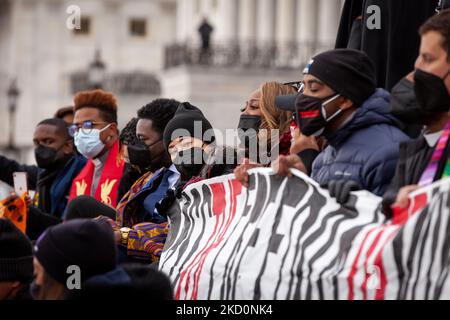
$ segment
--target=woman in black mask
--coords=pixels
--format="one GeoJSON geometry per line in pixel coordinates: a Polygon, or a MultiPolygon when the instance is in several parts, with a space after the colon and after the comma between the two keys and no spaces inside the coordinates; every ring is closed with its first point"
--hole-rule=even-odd
{"type": "MultiPolygon", "coordinates": [[[[275,96],[292,94],[297,91],[293,86],[276,82],[265,82],[258,89],[251,94],[245,105],[241,110],[240,120],[238,126],[238,134],[240,142],[239,148],[243,151],[245,158],[249,158],[253,162],[257,162],[266,165],[270,163],[271,156],[275,147],[278,147],[278,153],[284,155],[289,154],[292,136],[291,137],[290,126],[291,114],[286,111],[278,109],[275,104],[275,96]],[[272,135],[277,129],[279,139],[277,145],[272,146],[272,135]]],[[[272,157],[276,158],[277,154],[272,157]]]]}
{"type": "Polygon", "coordinates": [[[202,168],[208,161],[214,150],[214,145],[213,143],[215,139],[214,132],[211,125],[198,108],[188,103],[182,103],[178,108],[173,119],[167,125],[163,137],[164,142],[173,164],[181,175],[182,184],[188,182],[191,178],[199,176],[202,168]]]}
{"type": "Polygon", "coordinates": [[[176,187],[168,191],[165,197],[157,207],[160,213],[167,214],[169,209],[177,197],[181,196],[181,191],[189,184],[213,177],[232,173],[237,164],[237,150],[230,148],[218,147],[215,142],[214,132],[211,125],[198,108],[188,103],[181,103],[174,117],[168,124],[165,129],[163,139],[173,164],[180,174],[180,180],[176,187]]]}

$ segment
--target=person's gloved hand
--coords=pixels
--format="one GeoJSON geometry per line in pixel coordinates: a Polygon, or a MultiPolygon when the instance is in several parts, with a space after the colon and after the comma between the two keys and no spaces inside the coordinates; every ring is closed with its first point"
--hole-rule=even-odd
{"type": "Polygon", "coordinates": [[[176,190],[172,189],[169,189],[166,193],[164,197],[160,202],[155,204],[155,207],[160,215],[167,216],[169,208],[173,205],[177,198],[177,194],[176,190]]]}
{"type": "Polygon", "coordinates": [[[322,187],[327,188],[331,197],[334,197],[339,204],[343,204],[347,202],[352,191],[357,191],[362,189],[359,183],[355,181],[351,180],[332,180],[326,185],[322,185],[322,187]]]}

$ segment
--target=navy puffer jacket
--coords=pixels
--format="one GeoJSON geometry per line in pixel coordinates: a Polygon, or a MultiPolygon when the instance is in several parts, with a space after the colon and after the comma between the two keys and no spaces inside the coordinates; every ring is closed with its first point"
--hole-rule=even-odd
{"type": "Polygon", "coordinates": [[[399,142],[408,141],[409,137],[400,130],[401,124],[390,112],[390,94],[383,89],[377,89],[375,93],[361,106],[355,112],[352,119],[341,128],[335,132],[326,136],[329,144],[319,155],[315,160],[312,167],[312,178],[321,184],[326,184],[333,180],[353,180],[359,183],[364,189],[381,196],[389,184],[394,175],[399,153],[399,142]]]}

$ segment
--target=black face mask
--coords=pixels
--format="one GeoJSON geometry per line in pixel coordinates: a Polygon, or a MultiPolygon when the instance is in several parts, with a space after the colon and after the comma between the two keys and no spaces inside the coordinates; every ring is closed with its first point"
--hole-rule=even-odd
{"type": "Polygon", "coordinates": [[[157,158],[153,157],[149,147],[161,141],[159,140],[148,146],[144,142],[140,141],[133,145],[128,145],[127,150],[128,148],[128,153],[130,164],[138,168],[143,173],[149,171],[155,172],[160,167],[155,168],[153,163],[157,158]]]}
{"type": "Polygon", "coordinates": [[[261,123],[261,118],[260,116],[252,115],[248,115],[242,114],[240,117],[239,123],[238,125],[238,129],[243,129],[241,130],[246,131],[249,129],[253,129],[256,131],[258,131],[260,127],[261,123]]]}
{"type": "Polygon", "coordinates": [[[152,158],[151,153],[148,146],[145,143],[141,142],[136,143],[138,144],[132,145],[128,145],[127,147],[129,160],[131,165],[138,167],[142,172],[148,171],[150,167],[152,162],[152,158]]]}
{"type": "Polygon", "coordinates": [[[448,111],[450,107],[450,95],[447,89],[444,81],[450,73],[450,70],[441,80],[441,78],[433,74],[417,69],[414,74],[414,91],[421,111],[426,115],[444,112],[448,111]]]}
{"type": "Polygon", "coordinates": [[[39,145],[35,150],[35,156],[36,162],[39,168],[48,169],[55,165],[59,163],[62,158],[58,158],[58,152],[62,147],[60,149],[56,150],[52,148],[41,145],[39,145]]]}
{"type": "Polygon", "coordinates": [[[414,83],[405,78],[403,78],[392,88],[391,93],[391,110],[392,114],[407,122],[419,123],[420,119],[421,121],[420,109],[414,90],[414,83]]]}
{"type": "Polygon", "coordinates": [[[341,113],[341,110],[339,110],[334,114],[326,119],[322,111],[323,109],[325,112],[325,105],[337,98],[340,94],[335,94],[331,96],[324,98],[320,98],[309,96],[304,94],[300,94],[297,98],[295,104],[296,109],[299,128],[302,133],[307,136],[320,136],[329,121],[330,121],[341,113]]]}
{"type": "Polygon", "coordinates": [[[206,155],[203,148],[198,147],[194,147],[179,152],[177,156],[173,162],[176,168],[181,175],[181,178],[186,181],[193,177],[198,176],[201,170],[206,162],[206,155]]]}
{"type": "Polygon", "coordinates": [[[258,133],[261,123],[261,117],[253,115],[241,115],[240,120],[238,126],[238,135],[240,142],[241,147],[245,149],[249,149],[252,143],[257,143],[257,139],[258,133]]]}

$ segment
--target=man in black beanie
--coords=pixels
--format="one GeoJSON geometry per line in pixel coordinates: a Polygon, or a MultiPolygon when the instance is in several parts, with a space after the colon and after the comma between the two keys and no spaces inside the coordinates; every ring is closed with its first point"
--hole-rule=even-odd
{"type": "Polygon", "coordinates": [[[276,106],[293,112],[297,121],[298,130],[305,136],[324,136],[329,144],[321,153],[317,150],[304,150],[298,155],[291,155],[289,159],[281,156],[276,163],[279,172],[284,171],[281,166],[297,167],[296,162],[303,162],[312,178],[330,189],[330,194],[337,197],[338,202],[347,202],[348,190],[361,188],[379,195],[383,194],[394,174],[399,152],[399,143],[410,140],[400,129],[401,124],[390,112],[390,94],[383,89],[376,89],[375,70],[372,62],[364,52],[348,49],[337,49],[320,53],[313,58],[303,71],[303,90],[296,95],[276,97],[276,106]]]}
{"type": "Polygon", "coordinates": [[[79,289],[87,279],[113,270],[116,266],[117,261],[114,234],[111,225],[104,220],[76,219],[50,228],[38,239],[35,250],[34,267],[35,279],[31,286],[31,292],[34,299],[39,300],[57,300],[64,299],[69,291],[79,289]]]}
{"type": "Polygon", "coordinates": [[[33,260],[32,245],[29,239],[9,220],[5,218],[0,218],[0,300],[25,300],[29,299],[28,290],[33,277],[33,260]]]}

